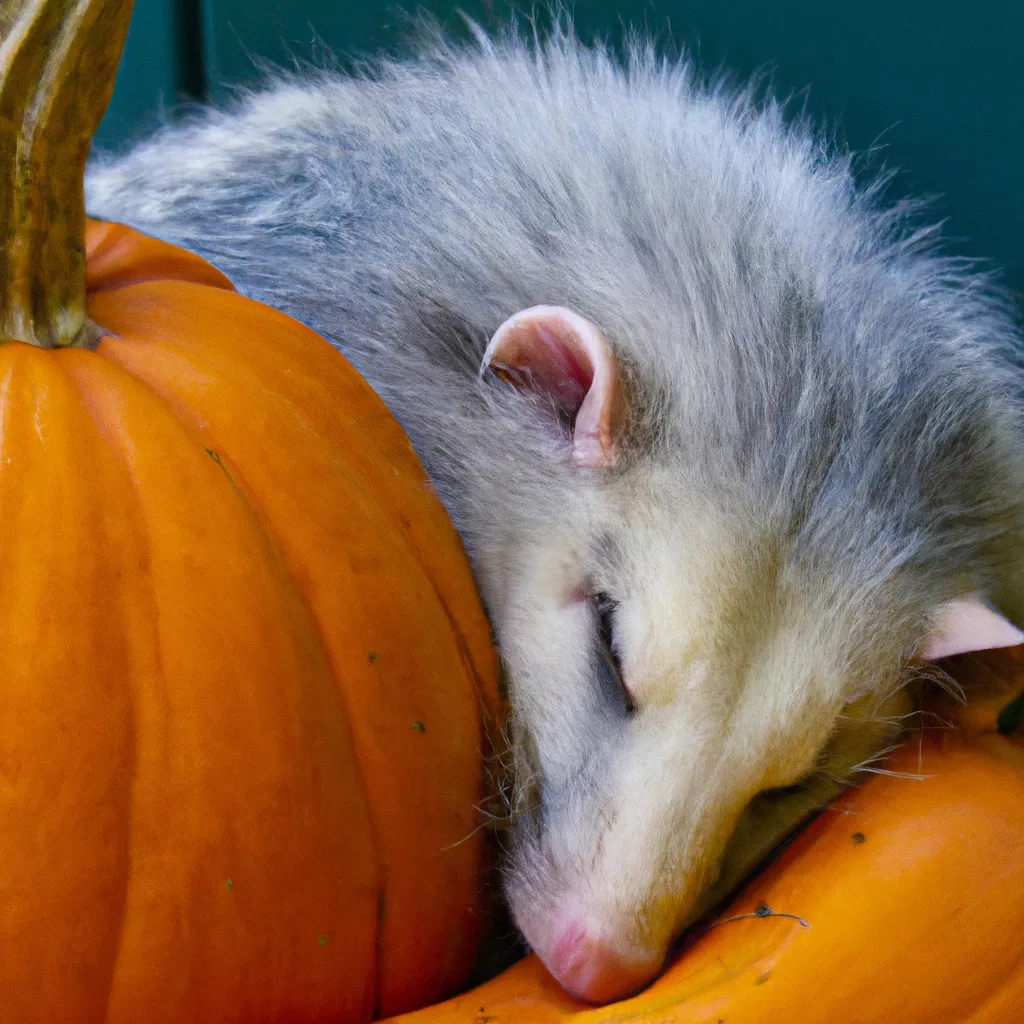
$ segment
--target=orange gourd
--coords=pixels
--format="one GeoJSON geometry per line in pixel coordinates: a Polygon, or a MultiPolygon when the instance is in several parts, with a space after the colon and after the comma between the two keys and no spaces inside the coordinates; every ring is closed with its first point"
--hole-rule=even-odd
{"type": "Polygon", "coordinates": [[[480,880],[485,851],[478,830],[487,724],[497,708],[496,657],[460,543],[401,430],[372,391],[329,344],[293,320],[236,294],[225,277],[198,258],[115,225],[85,223],[80,182],[89,140],[106,102],[132,5],[121,0],[24,0],[1,8],[0,159],[6,190],[0,201],[0,523],[0,588],[6,609],[0,624],[0,1021],[360,1021],[441,999],[463,983],[473,963],[480,924],[480,880]]]}
{"type": "Polygon", "coordinates": [[[910,738],[885,767],[925,778],[877,777],[834,802],[672,962],[663,976],[639,996],[605,1007],[586,1007],[568,999],[533,956],[492,981],[443,1004],[396,1018],[395,1024],[737,1024],[1018,1024],[1024,1019],[1024,735],[998,733],[995,716],[1024,683],[1024,652],[1016,650],[960,659],[954,674],[970,684],[971,702],[963,709],[948,698],[933,704],[925,732],[910,738]]]}

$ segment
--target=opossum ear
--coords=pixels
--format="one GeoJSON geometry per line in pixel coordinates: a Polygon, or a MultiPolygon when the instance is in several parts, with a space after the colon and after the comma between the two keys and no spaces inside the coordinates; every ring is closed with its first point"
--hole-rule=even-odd
{"type": "Polygon", "coordinates": [[[551,306],[536,306],[517,313],[504,322],[493,335],[484,354],[481,374],[490,368],[518,387],[543,393],[551,397],[572,425],[573,462],[592,469],[614,465],[618,452],[618,440],[625,418],[625,408],[618,365],[600,329],[589,320],[566,308],[551,306]]]}
{"type": "Polygon", "coordinates": [[[923,647],[922,654],[929,661],[958,654],[995,648],[1009,647],[1024,643],[1024,634],[985,602],[979,595],[972,595],[950,601],[939,608],[934,621],[934,631],[923,647]]]}

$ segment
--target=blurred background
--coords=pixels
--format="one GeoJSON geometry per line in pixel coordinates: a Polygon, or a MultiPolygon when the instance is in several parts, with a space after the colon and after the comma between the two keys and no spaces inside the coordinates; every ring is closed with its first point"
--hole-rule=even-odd
{"type": "MultiPolygon", "coordinates": [[[[890,193],[935,196],[932,217],[946,220],[951,252],[988,259],[1020,298],[1024,294],[1024,5],[1020,0],[932,0],[831,0],[578,0],[572,7],[578,34],[620,44],[625,26],[645,28],[670,46],[687,48],[704,70],[725,67],[741,76],[768,69],[777,95],[797,94],[794,109],[806,109],[830,126],[841,143],[858,151],[876,150],[873,165],[899,168],[890,193]]],[[[429,1],[403,4],[349,0],[138,0],[113,102],[97,143],[108,150],[124,147],[192,99],[225,99],[233,85],[258,82],[260,60],[281,64],[314,58],[323,45],[343,60],[399,48],[410,27],[407,13],[421,6],[438,16],[456,32],[464,31],[457,10],[493,27],[514,16],[505,0],[429,1]]]]}

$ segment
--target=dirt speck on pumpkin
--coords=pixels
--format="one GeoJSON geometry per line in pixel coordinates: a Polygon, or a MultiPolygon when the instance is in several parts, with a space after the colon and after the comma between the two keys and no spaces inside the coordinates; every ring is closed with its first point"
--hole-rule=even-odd
{"type": "Polygon", "coordinates": [[[772,909],[767,904],[760,904],[754,912],[757,917],[769,917],[773,915],[772,909]]]}
{"type": "Polygon", "coordinates": [[[229,878],[224,880],[224,888],[229,891],[232,891],[234,887],[233,879],[229,878]]]}
{"type": "Polygon", "coordinates": [[[422,733],[424,733],[428,730],[425,724],[422,720],[416,720],[411,724],[411,728],[415,731],[422,733]]]}
{"type": "Polygon", "coordinates": [[[851,837],[852,841],[856,844],[862,844],[866,842],[866,835],[862,832],[854,832],[851,837]]]}
{"type": "Polygon", "coordinates": [[[325,947],[328,941],[328,937],[325,933],[321,933],[318,937],[318,945],[321,947],[325,947]]]}
{"type": "Polygon", "coordinates": [[[231,483],[235,484],[228,469],[219,453],[210,448],[206,448],[205,451],[211,458],[223,471],[231,483]]]}
{"type": "Polygon", "coordinates": [[[765,983],[770,980],[771,976],[771,971],[769,970],[760,974],[754,982],[755,986],[761,985],[765,983]]]}
{"type": "Polygon", "coordinates": [[[368,653],[368,659],[369,663],[373,664],[378,659],[379,655],[377,651],[372,651],[368,653]]]}

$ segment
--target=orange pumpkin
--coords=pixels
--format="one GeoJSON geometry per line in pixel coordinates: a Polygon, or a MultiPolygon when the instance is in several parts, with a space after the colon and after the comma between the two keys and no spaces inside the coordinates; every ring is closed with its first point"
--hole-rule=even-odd
{"type": "Polygon", "coordinates": [[[647,991],[620,1003],[598,1008],[573,1003],[556,985],[536,958],[527,958],[491,982],[439,1006],[395,1018],[396,1024],[655,1024],[1017,1024],[1024,1019],[1024,735],[999,735],[995,717],[1024,681],[1024,653],[1019,649],[960,660],[956,676],[971,683],[972,701],[962,710],[947,699],[934,705],[931,728],[907,741],[886,767],[925,778],[878,777],[834,802],[741,894],[647,991]],[[939,727],[942,722],[956,722],[957,729],[939,727]]]}
{"type": "Polygon", "coordinates": [[[0,217],[5,249],[0,312],[0,588],[6,607],[0,630],[0,1021],[359,1021],[440,999],[464,982],[476,953],[484,850],[478,829],[487,723],[497,706],[496,659],[461,545],[401,430],[372,391],[328,343],[289,318],[238,295],[219,272],[191,255],[120,227],[91,223],[85,247],[81,179],[87,142],[106,101],[131,5],[123,0],[25,0],[4,41],[0,110],[0,157],[7,184],[0,217]]]}

